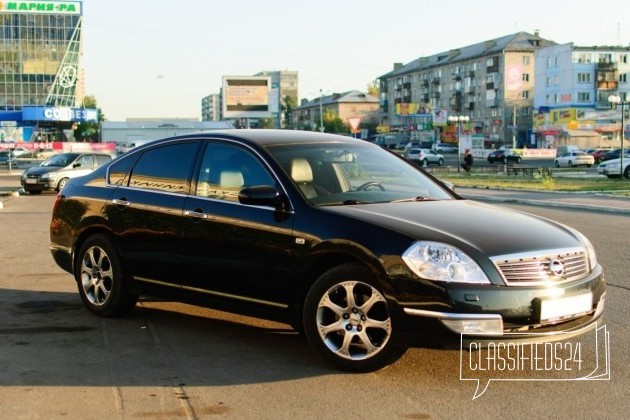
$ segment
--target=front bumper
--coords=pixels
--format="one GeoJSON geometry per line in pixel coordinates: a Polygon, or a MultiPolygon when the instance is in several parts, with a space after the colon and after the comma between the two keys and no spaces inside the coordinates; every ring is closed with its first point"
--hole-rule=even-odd
{"type": "Polygon", "coordinates": [[[24,190],[28,191],[33,190],[42,190],[46,191],[55,189],[56,181],[55,179],[44,180],[40,179],[30,178],[21,178],[21,184],[24,190]]]}
{"type": "Polygon", "coordinates": [[[589,275],[581,279],[563,284],[526,287],[518,286],[497,286],[449,284],[429,289],[424,287],[422,282],[415,281],[416,286],[411,279],[407,282],[396,279],[398,285],[405,289],[403,294],[394,293],[405,297],[405,301],[397,300],[396,304],[400,310],[398,324],[402,334],[409,335],[440,337],[441,342],[455,341],[459,343],[461,334],[483,339],[502,340],[518,340],[526,338],[536,340],[551,341],[556,334],[566,338],[567,333],[584,330],[602,315],[605,301],[605,280],[601,266],[597,266],[589,275]],[[549,308],[553,308],[556,303],[563,309],[560,313],[550,315],[549,308]],[[581,309],[573,309],[573,305],[582,305],[581,309]],[[427,292],[431,292],[433,296],[427,296],[427,292]]]}

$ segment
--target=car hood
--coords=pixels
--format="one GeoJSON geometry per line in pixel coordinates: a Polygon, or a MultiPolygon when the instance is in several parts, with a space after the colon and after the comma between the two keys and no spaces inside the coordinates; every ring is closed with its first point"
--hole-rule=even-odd
{"type": "Polygon", "coordinates": [[[59,171],[65,168],[61,167],[55,166],[36,166],[28,169],[23,173],[26,175],[42,175],[46,173],[55,172],[59,171]]]}
{"type": "Polygon", "coordinates": [[[337,207],[327,207],[326,210],[383,227],[408,236],[413,240],[427,240],[448,243],[461,248],[465,251],[473,249],[488,256],[493,256],[544,250],[583,246],[578,238],[565,226],[547,219],[508,209],[468,200],[444,200],[434,201],[374,204],[337,207]]]}

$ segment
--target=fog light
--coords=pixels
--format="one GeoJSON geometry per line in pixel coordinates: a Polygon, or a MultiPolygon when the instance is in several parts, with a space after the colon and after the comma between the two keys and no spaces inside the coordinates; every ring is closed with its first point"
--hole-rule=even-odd
{"type": "Polygon", "coordinates": [[[453,319],[441,319],[441,321],[446,327],[455,332],[461,334],[496,335],[503,335],[503,324],[501,316],[496,318],[488,319],[461,319],[457,320],[453,319]]]}

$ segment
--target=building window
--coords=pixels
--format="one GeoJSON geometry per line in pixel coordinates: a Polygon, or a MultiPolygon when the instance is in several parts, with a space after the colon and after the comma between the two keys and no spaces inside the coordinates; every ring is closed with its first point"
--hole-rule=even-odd
{"type": "Polygon", "coordinates": [[[529,80],[530,78],[528,73],[523,73],[522,76],[522,80],[525,82],[529,82],[529,80]]]}
{"type": "Polygon", "coordinates": [[[623,82],[623,83],[627,82],[627,74],[625,73],[623,73],[619,75],[619,82],[623,82]]]}
{"type": "Polygon", "coordinates": [[[590,92],[578,92],[578,102],[581,103],[589,103],[590,101],[590,92]]]}
{"type": "Polygon", "coordinates": [[[528,99],[529,97],[529,91],[527,90],[525,90],[521,92],[522,99],[528,99]]]}
{"type": "Polygon", "coordinates": [[[545,102],[547,105],[551,104],[551,100],[550,95],[547,94],[545,97],[545,102]]]}
{"type": "Polygon", "coordinates": [[[546,63],[546,67],[549,68],[550,68],[552,63],[552,59],[551,57],[547,57],[546,63]]]}
{"type": "Polygon", "coordinates": [[[555,75],[554,80],[554,85],[557,86],[560,84],[560,75],[555,75]]]}
{"type": "Polygon", "coordinates": [[[523,109],[522,107],[521,114],[524,115],[530,115],[530,107],[524,107],[523,109]]]}
{"type": "Polygon", "coordinates": [[[589,73],[578,73],[577,75],[578,83],[590,83],[591,81],[591,74],[589,73]]]}
{"type": "Polygon", "coordinates": [[[627,54],[621,54],[619,57],[619,62],[626,64],[627,64],[628,60],[627,62],[627,54]]]}
{"type": "Polygon", "coordinates": [[[580,63],[591,63],[592,59],[591,58],[591,54],[587,53],[580,53],[578,56],[577,62],[580,63]]]}
{"type": "Polygon", "coordinates": [[[522,59],[523,64],[525,65],[529,65],[530,63],[530,57],[528,56],[523,56],[522,59]]]}

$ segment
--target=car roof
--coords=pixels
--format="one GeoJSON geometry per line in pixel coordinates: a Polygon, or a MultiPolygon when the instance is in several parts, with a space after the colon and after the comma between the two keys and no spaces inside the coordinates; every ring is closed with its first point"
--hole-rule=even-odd
{"type": "Polygon", "coordinates": [[[186,134],[159,140],[146,144],[155,144],[159,142],[177,139],[206,138],[212,137],[219,138],[232,138],[241,139],[264,146],[300,143],[320,143],[324,142],[347,143],[355,143],[359,142],[368,143],[355,138],[333,134],[298,130],[266,129],[230,129],[228,130],[216,130],[186,134]]]}

